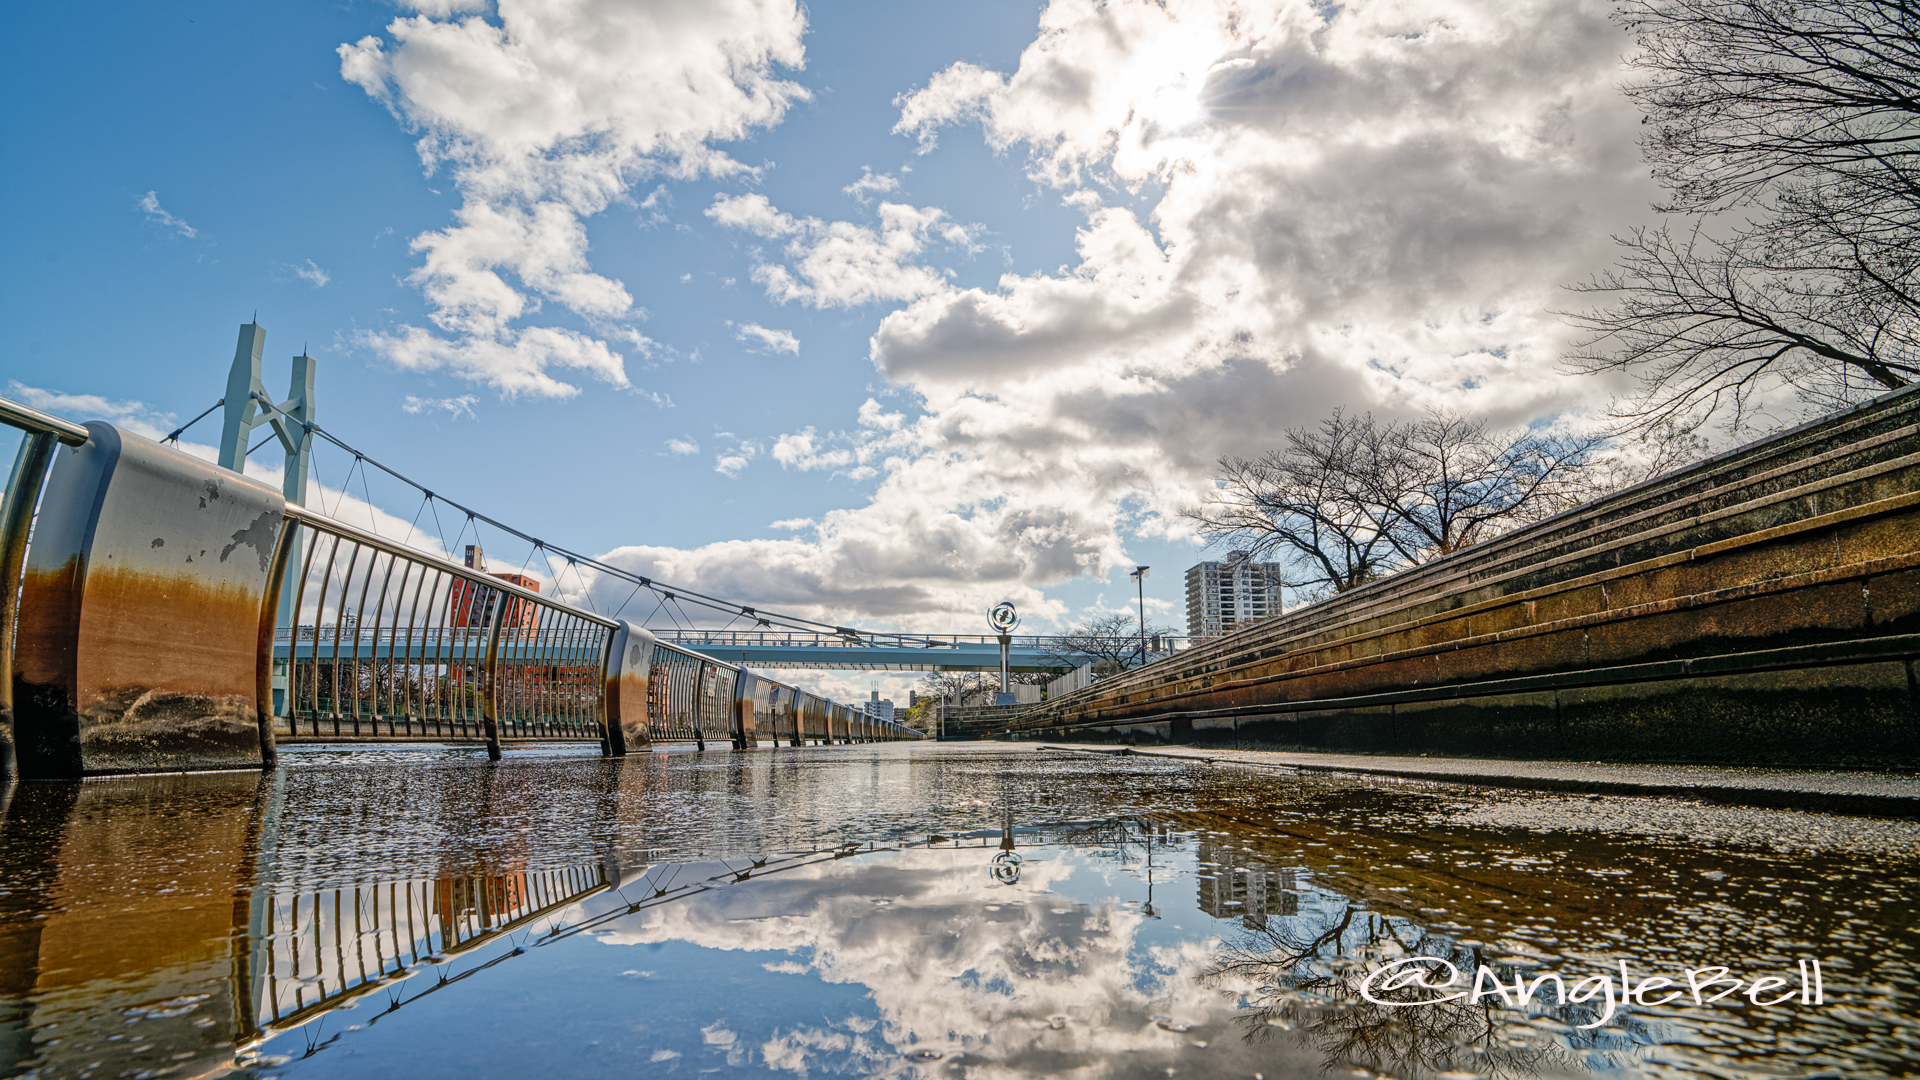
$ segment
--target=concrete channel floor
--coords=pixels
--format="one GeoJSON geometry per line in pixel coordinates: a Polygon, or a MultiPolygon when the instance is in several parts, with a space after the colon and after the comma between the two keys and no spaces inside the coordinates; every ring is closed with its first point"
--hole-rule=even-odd
{"type": "Polygon", "coordinates": [[[1285,771],[1360,774],[1468,784],[1603,795],[1657,796],[1768,807],[1920,819],[1920,773],[1719,766],[1442,758],[1167,746],[1143,748],[1047,743],[1039,749],[1064,752],[1121,753],[1277,769],[1285,771]]]}

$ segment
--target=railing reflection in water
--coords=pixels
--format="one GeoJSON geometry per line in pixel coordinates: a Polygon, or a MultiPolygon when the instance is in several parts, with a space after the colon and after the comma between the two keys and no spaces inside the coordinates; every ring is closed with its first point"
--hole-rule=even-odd
{"type": "Polygon", "coordinates": [[[262,898],[264,922],[253,934],[255,953],[249,959],[249,1001],[254,1032],[262,1034],[299,1025],[353,997],[410,974],[422,964],[436,964],[537,922],[609,887],[605,866],[597,864],[552,870],[393,881],[326,889],[278,891],[262,898]]]}

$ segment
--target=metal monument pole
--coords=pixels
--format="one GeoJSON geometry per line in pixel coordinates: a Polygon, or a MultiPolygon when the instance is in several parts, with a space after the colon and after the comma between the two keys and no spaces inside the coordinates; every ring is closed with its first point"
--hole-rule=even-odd
{"type": "Polygon", "coordinates": [[[1142,667],[1146,664],[1148,659],[1147,640],[1147,630],[1144,615],[1144,582],[1150,570],[1150,566],[1138,566],[1129,576],[1138,583],[1139,591],[1140,633],[1141,638],[1140,653],[1142,667]]]}
{"type": "Polygon", "coordinates": [[[1018,626],[1019,618],[1014,604],[1010,601],[1002,601],[991,608],[988,614],[990,627],[997,633],[1000,650],[1000,679],[999,690],[995,701],[995,705],[1011,705],[1016,703],[1010,687],[1009,669],[1011,633],[1018,626]]]}

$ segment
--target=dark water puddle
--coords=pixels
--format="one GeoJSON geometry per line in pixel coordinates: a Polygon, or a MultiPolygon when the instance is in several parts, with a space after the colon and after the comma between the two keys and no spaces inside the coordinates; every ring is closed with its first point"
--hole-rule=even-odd
{"type": "Polygon", "coordinates": [[[466,749],[296,750],[276,775],[212,774],[16,787],[0,833],[0,1073],[46,1077],[703,1075],[1082,1076],[1902,1076],[1920,1067],[1913,888],[1920,877],[1920,828],[1912,823],[1630,799],[1605,800],[1374,780],[1289,776],[1160,760],[1058,756],[993,745],[653,754],[610,762],[573,749],[524,750],[491,768],[466,749]]]}

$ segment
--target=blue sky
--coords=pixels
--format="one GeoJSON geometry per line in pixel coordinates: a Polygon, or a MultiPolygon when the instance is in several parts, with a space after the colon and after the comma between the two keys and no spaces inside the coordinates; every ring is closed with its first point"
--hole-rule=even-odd
{"type": "MultiPolygon", "coordinates": [[[[1,381],[43,406],[154,431],[188,419],[219,397],[237,326],[259,311],[273,389],[303,344],[318,358],[321,423],[442,492],[561,542],[692,587],[845,623],[978,633],[992,601],[1014,597],[1045,627],[1132,599],[1124,571],[1144,561],[1160,621],[1182,623],[1180,573],[1200,552],[1177,519],[1221,454],[1257,454],[1335,406],[1401,411],[1442,403],[1516,422],[1583,415],[1612,388],[1559,375],[1561,286],[1606,266],[1609,235],[1645,218],[1651,196],[1618,82],[1627,41],[1596,4],[1296,3],[816,4],[742,0],[683,6],[588,0],[438,3],[10,6],[5,15],[1,381]]],[[[364,494],[404,523],[419,499],[375,482],[364,494]]],[[[347,460],[322,450],[319,480],[338,486],[347,460]]]]}

